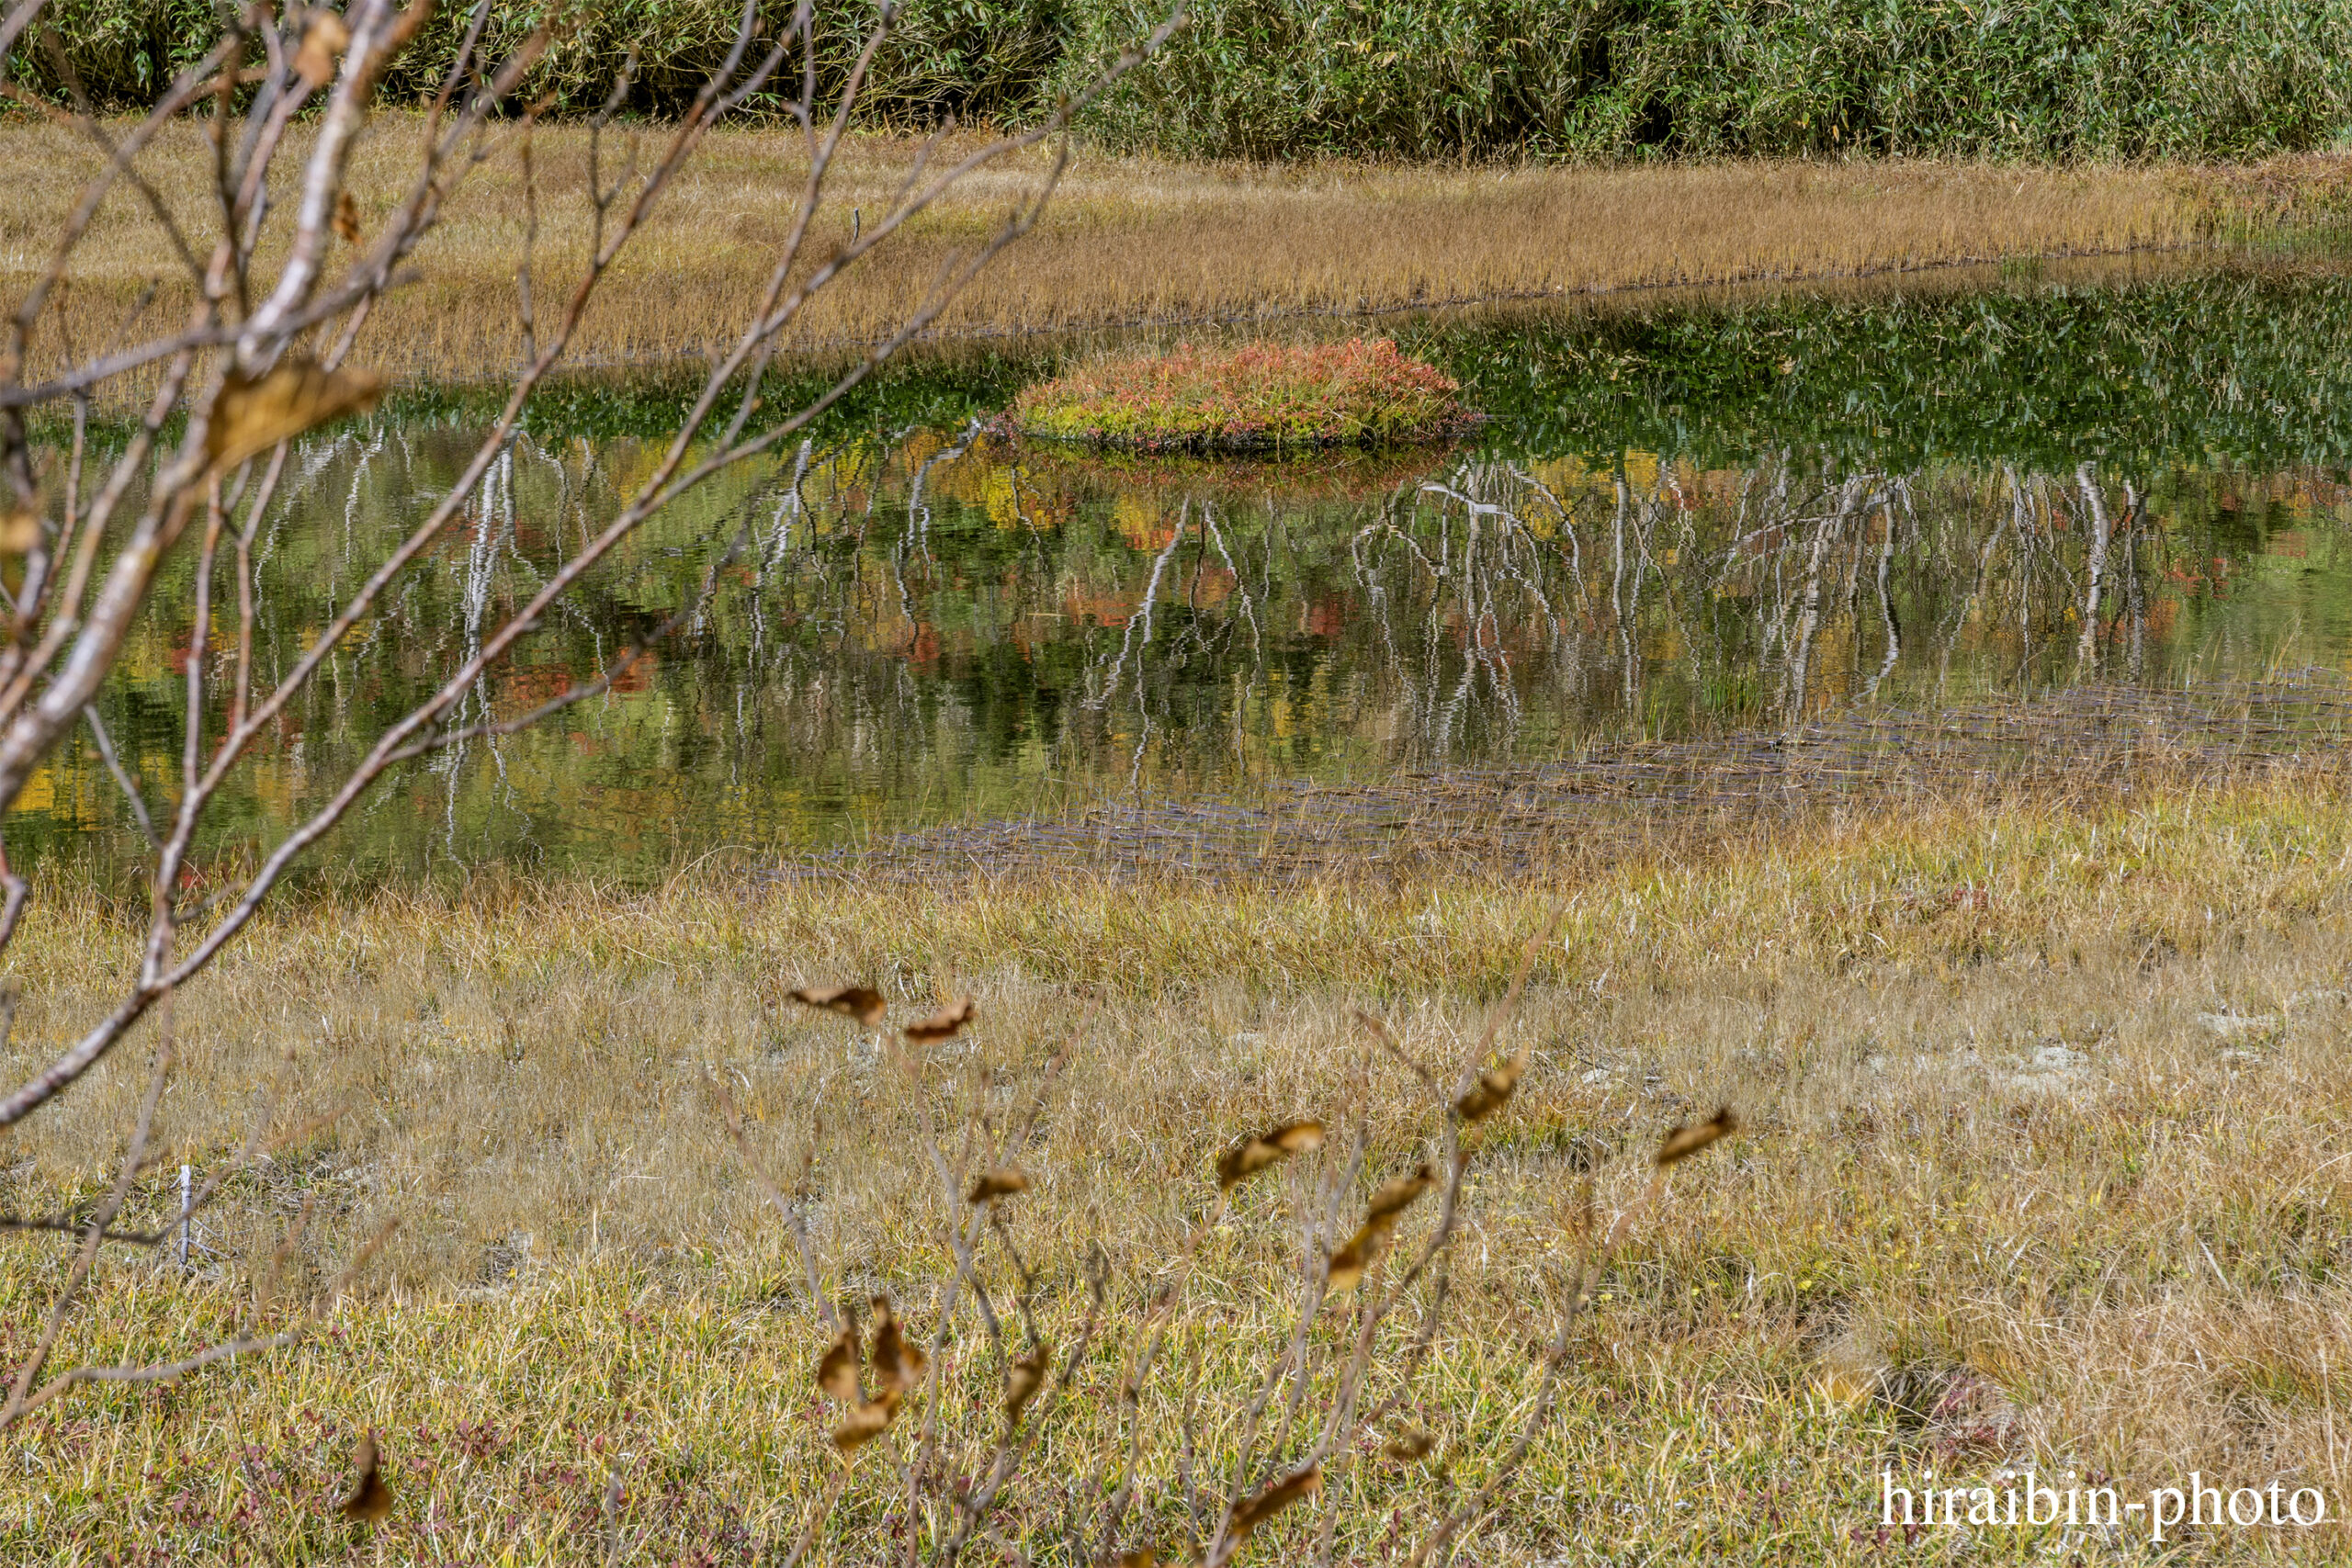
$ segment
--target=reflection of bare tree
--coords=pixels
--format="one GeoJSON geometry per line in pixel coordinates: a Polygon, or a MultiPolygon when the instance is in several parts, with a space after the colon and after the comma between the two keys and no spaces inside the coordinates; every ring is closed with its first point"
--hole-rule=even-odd
{"type": "MultiPolygon", "coordinates": [[[[1598,737],[1808,723],[1845,704],[1946,700],[2163,668],[2176,540],[2140,482],[2010,468],[1883,473],[1785,452],[1712,473],[1629,452],[1600,464],[1470,457],[1356,500],[1296,498],[1115,477],[1091,491],[973,429],[798,446],[791,458],[657,521],[551,611],[537,662],[501,662],[464,702],[459,729],[529,706],[573,671],[603,668],[644,628],[689,605],[720,541],[743,536],[741,569],[693,614],[662,665],[574,712],[563,739],[456,745],[432,781],[439,853],[477,860],[506,842],[561,845],[560,814],[532,807],[551,771],[713,792],[713,835],[752,840],[803,814],[912,795],[952,807],[977,764],[1087,790],[1283,774],[1315,766],[1444,766],[1556,752],[1598,737]]],[[[480,476],[435,566],[385,596],[321,674],[325,694],[301,714],[304,766],[347,766],[351,735],[438,663],[471,660],[500,606],[528,601],[622,495],[641,454],[629,441],[546,440],[522,431],[480,476]]],[[[293,505],[253,542],[256,670],[292,658],[320,604],[413,525],[408,498],[444,487],[473,446],[460,432],[380,426],[298,446],[288,469],[293,505]]],[[[74,764],[137,779],[176,734],[119,696],[100,708],[74,764]]]]}

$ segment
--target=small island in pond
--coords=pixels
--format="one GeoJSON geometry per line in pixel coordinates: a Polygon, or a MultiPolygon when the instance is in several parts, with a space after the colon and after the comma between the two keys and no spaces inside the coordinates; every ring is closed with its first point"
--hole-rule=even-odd
{"type": "Polygon", "coordinates": [[[1475,425],[1478,416],[1461,401],[1459,383],[1435,367],[1400,352],[1391,339],[1357,339],[1310,347],[1261,344],[1212,353],[1183,344],[1169,355],[1111,358],[1078,367],[1022,391],[1011,411],[1010,423],[1023,434],[1140,451],[1254,451],[1385,444],[1446,438],[1475,425]]]}

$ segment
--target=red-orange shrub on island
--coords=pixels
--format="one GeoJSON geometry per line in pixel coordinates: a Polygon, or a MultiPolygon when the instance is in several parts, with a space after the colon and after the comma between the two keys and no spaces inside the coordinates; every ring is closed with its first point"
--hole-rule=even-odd
{"type": "Polygon", "coordinates": [[[1143,450],[1252,450],[1419,440],[1456,434],[1476,420],[1459,400],[1459,384],[1435,367],[1401,353],[1391,339],[1361,339],[1314,346],[1257,345],[1210,354],[1183,344],[1170,355],[1104,360],[1023,390],[1013,405],[1011,421],[1025,434],[1143,450]]]}

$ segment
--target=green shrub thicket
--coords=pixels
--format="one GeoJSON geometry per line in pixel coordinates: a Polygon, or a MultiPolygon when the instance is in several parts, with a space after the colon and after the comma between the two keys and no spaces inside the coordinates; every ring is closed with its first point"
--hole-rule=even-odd
{"type": "MultiPolygon", "coordinates": [[[[1867,152],[2012,157],[2226,157],[2352,143],[2352,0],[1193,0],[1191,23],[1170,46],[1089,116],[1089,130],[1113,144],[1201,157],[1531,156],[1550,159],[1867,152]]],[[[1161,0],[911,0],[876,68],[869,114],[880,123],[1031,119],[1161,14],[1161,0]]],[[[634,106],[655,114],[681,107],[727,48],[738,0],[492,0],[492,54],[549,20],[561,30],[532,85],[572,112],[594,106],[632,44],[641,59],[634,106]]],[[[90,96],[119,107],[141,104],[217,36],[216,0],[51,0],[48,21],[90,96]]],[[[429,94],[454,51],[469,7],[445,4],[388,86],[394,97],[429,94]]],[[[826,7],[825,54],[835,80],[872,9],[858,0],[826,7]]],[[[12,74],[55,94],[65,85],[50,52],[28,39],[14,51],[12,74]]]]}

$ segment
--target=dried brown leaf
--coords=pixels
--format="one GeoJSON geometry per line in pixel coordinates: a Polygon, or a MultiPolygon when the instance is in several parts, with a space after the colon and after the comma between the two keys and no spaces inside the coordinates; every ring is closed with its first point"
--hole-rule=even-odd
{"type": "Polygon", "coordinates": [[[1464,1122],[1476,1123],[1491,1117],[1508,1104],[1525,1068],[1528,1053],[1523,1049],[1505,1062],[1480,1074],[1477,1084],[1455,1101],[1454,1111],[1464,1122]]]}
{"type": "Polygon", "coordinates": [[[1050,1359],[1050,1348],[1037,1343],[1027,1353],[1014,1360],[1008,1370],[1004,1407],[1009,1426],[1017,1426],[1024,1410],[1044,1385],[1050,1359]]]}
{"type": "Polygon", "coordinates": [[[338,62],[349,41],[349,31],[341,16],[322,7],[314,12],[293,62],[296,73],[313,92],[330,84],[335,74],[338,62]]]}
{"type": "Polygon", "coordinates": [[[1031,1184],[1027,1174],[1016,1168],[1008,1167],[995,1168],[983,1173],[977,1180],[967,1201],[976,1205],[1028,1190],[1031,1184]]]}
{"type": "Polygon", "coordinates": [[[1387,1251],[1395,1223],[1394,1214],[1371,1217],[1348,1243],[1332,1254],[1328,1265],[1328,1293],[1336,1297],[1351,1291],[1387,1251]]]}
{"type": "Polygon", "coordinates": [[[1117,1568],[1160,1568],[1161,1560],[1151,1547],[1140,1547],[1125,1553],[1115,1560],[1117,1568]]]}
{"type": "Polygon", "coordinates": [[[40,520],[35,513],[25,510],[13,510],[0,516],[0,554],[23,555],[41,540],[42,534],[40,520]]]}
{"type": "Polygon", "coordinates": [[[919,1347],[905,1339],[887,1298],[876,1296],[871,1302],[876,1319],[870,1360],[880,1397],[893,1400],[914,1386],[927,1368],[927,1356],[919,1347]]]}
{"type": "Polygon", "coordinates": [[[1234,1509],[1227,1534],[1237,1549],[1249,1536],[1294,1502],[1318,1490],[1320,1483],[1319,1467],[1311,1467],[1273,1483],[1234,1509]]]}
{"type": "Polygon", "coordinates": [[[207,428],[207,455],[214,469],[225,469],[336,417],[372,407],[383,391],[382,378],[365,372],[327,369],[310,360],[290,357],[255,379],[233,372],[226,378],[213,403],[207,428]]]}
{"type": "Polygon", "coordinates": [[[954,1037],[975,1015],[975,1004],[967,998],[931,1017],[905,1026],[903,1032],[908,1040],[918,1044],[935,1043],[954,1037]]]}
{"type": "Polygon", "coordinates": [[[856,1325],[854,1322],[845,1325],[820,1360],[816,1374],[817,1386],[828,1396],[853,1408],[864,1403],[864,1395],[860,1382],[860,1361],[856,1325]]]}
{"type": "Polygon", "coordinates": [[[1285,1122],[1243,1140],[1221,1156],[1216,1166],[1220,1188],[1228,1188],[1292,1154],[1311,1152],[1321,1147],[1325,1136],[1322,1123],[1312,1119],[1285,1122]]]}
{"type": "Polygon", "coordinates": [[[792,999],[809,1007],[852,1018],[865,1027],[872,1027],[881,1022],[885,1010],[885,999],[879,992],[867,987],[852,986],[793,990],[788,994],[792,999]]]}
{"type": "Polygon", "coordinates": [[[1400,1431],[1385,1445],[1382,1451],[1386,1458],[1402,1462],[1411,1462],[1426,1457],[1435,1447],[1437,1440],[1435,1435],[1409,1427],[1400,1431]]]}
{"type": "Polygon", "coordinates": [[[1385,1183],[1371,1195],[1367,1204],[1367,1218],[1373,1220],[1390,1219],[1421,1197],[1436,1184],[1436,1179],[1430,1165],[1423,1163],[1412,1173],[1385,1183]]]}
{"type": "Polygon", "coordinates": [[[371,1427],[364,1434],[355,1450],[354,1464],[356,1474],[353,1490],[340,1506],[345,1518],[378,1525],[389,1515],[391,1506],[391,1495],[380,1473],[379,1453],[375,1430],[371,1427]]]}
{"type": "Polygon", "coordinates": [[[356,204],[349,190],[340,193],[333,220],[333,226],[336,234],[347,243],[356,246],[360,242],[362,234],[356,204]]]}
{"type": "Polygon", "coordinates": [[[1732,1110],[1726,1105],[1710,1121],[1687,1126],[1677,1126],[1667,1134],[1656,1157],[1656,1164],[1661,1168],[1669,1166],[1701,1151],[1714,1142],[1737,1131],[1740,1125],[1732,1110]]]}
{"type": "Polygon", "coordinates": [[[831,1435],[836,1447],[844,1453],[853,1451],[884,1432],[890,1424],[899,1406],[899,1396],[894,1393],[853,1407],[831,1435]]]}

